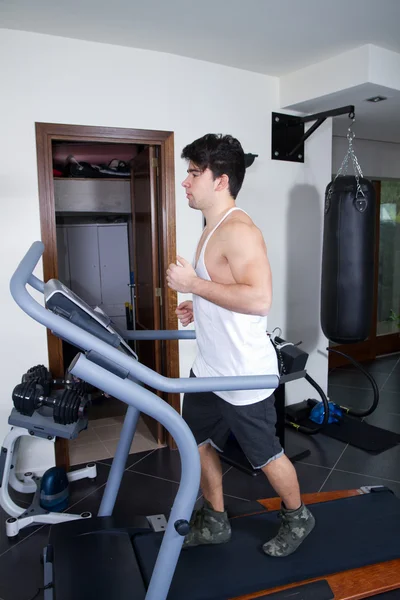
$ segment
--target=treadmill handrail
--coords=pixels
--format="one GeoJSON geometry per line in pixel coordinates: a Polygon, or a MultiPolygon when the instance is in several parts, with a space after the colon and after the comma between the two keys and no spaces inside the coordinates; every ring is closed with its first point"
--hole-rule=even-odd
{"type": "Polygon", "coordinates": [[[191,340],[196,339],[196,334],[195,330],[189,330],[185,331],[181,330],[125,330],[119,329],[118,331],[125,340],[191,340]]]}
{"type": "Polygon", "coordinates": [[[169,378],[159,374],[132,358],[69,321],[45,308],[30,295],[26,288],[28,283],[38,291],[44,291],[44,283],[34,276],[33,272],[44,251],[44,244],[38,241],[33,243],[19,264],[10,281],[10,291],[13,298],[23,311],[35,320],[50,329],[53,333],[85,351],[93,350],[113,363],[118,365],[127,371],[131,377],[158,390],[172,393],[262,389],[276,389],[279,384],[279,377],[275,375],[266,375],[194,378],[169,378]]]}
{"type": "MultiPolygon", "coordinates": [[[[181,479],[174,503],[168,519],[168,523],[152,574],[146,595],[145,600],[166,600],[183,542],[183,538],[175,527],[178,522],[183,520],[189,523],[200,485],[200,457],[195,439],[187,424],[173,408],[152,392],[132,381],[122,379],[110,373],[98,365],[89,361],[81,352],[74,360],[71,373],[97,387],[100,383],[101,389],[132,407],[151,416],[163,425],[171,434],[177,444],[181,462],[181,479]]],[[[119,483],[116,478],[114,483],[109,480],[106,487],[114,498],[109,505],[109,499],[105,500],[106,491],[103,500],[105,510],[99,516],[111,514],[114,501],[119,488],[119,483]],[[107,507],[112,509],[108,512],[107,507]]],[[[121,435],[120,445],[124,435],[124,430],[121,435]]],[[[112,477],[113,466],[109,477],[112,477]]]]}

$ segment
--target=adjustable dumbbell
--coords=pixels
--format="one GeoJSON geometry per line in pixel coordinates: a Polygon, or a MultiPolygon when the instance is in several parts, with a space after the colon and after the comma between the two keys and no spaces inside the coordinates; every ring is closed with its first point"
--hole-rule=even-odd
{"type": "Polygon", "coordinates": [[[70,377],[70,378],[63,380],[59,380],[64,383],[61,384],[64,385],[69,389],[75,391],[79,394],[81,395],[85,395],[89,393],[93,388],[91,385],[84,381],[80,380],[76,380],[70,377]]]}
{"type": "Polygon", "coordinates": [[[82,395],[89,393],[91,387],[88,383],[75,379],[68,373],[66,379],[54,379],[52,375],[44,365],[37,365],[31,368],[22,376],[21,383],[29,382],[33,382],[39,385],[43,388],[44,395],[49,396],[51,391],[52,386],[64,386],[67,388],[75,391],[82,395]]]}
{"type": "Polygon", "coordinates": [[[57,395],[50,397],[45,395],[42,387],[33,381],[29,381],[19,384],[14,388],[12,396],[15,408],[20,413],[28,416],[32,416],[33,412],[44,406],[52,408],[54,421],[61,424],[65,424],[73,423],[86,416],[88,406],[90,402],[88,398],[73,390],[66,389],[57,395]]]}
{"type": "Polygon", "coordinates": [[[47,397],[50,393],[53,382],[52,375],[44,365],[37,365],[32,367],[22,376],[21,381],[22,383],[31,382],[35,383],[39,385],[43,388],[44,393],[47,397]]]}

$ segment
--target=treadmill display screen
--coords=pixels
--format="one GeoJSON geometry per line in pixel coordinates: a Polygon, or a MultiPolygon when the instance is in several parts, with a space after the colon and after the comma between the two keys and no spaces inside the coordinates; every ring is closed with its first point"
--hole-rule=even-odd
{"type": "Polygon", "coordinates": [[[109,344],[130,356],[137,359],[135,352],[129,346],[118,331],[111,325],[111,319],[101,309],[97,307],[93,310],[89,305],[66,286],[58,280],[51,278],[44,286],[44,295],[46,307],[56,314],[70,321],[109,344]]]}

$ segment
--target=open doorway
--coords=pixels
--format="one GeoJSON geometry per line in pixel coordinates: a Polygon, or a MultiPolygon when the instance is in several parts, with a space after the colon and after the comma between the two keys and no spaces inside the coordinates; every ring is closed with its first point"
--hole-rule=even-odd
{"type": "MultiPolygon", "coordinates": [[[[165,285],[165,272],[168,264],[175,260],[175,213],[173,159],[173,133],[45,124],[36,124],[42,237],[45,247],[43,262],[45,280],[54,277],[62,281],[92,306],[100,306],[120,329],[174,329],[178,326],[175,314],[176,294],[165,285]]],[[[177,377],[179,373],[177,341],[163,343],[142,342],[134,347],[141,362],[167,376],[177,377]]],[[[48,333],[49,367],[55,377],[63,376],[77,350],[48,333]]],[[[116,399],[105,398],[100,391],[94,394],[90,419],[99,422],[123,417],[127,407],[116,399]]],[[[173,445],[173,441],[156,421],[144,416],[142,434],[149,431],[155,443],[173,445]]],[[[56,463],[70,466],[69,446],[63,439],[56,442],[56,463]]],[[[179,395],[159,394],[179,411],[179,395]]],[[[110,442],[107,449],[112,452],[115,445],[110,442]]]]}

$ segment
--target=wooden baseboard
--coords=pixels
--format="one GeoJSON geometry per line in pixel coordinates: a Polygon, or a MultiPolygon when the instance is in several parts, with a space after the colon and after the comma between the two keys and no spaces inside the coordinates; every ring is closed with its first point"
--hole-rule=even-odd
{"type": "Polygon", "coordinates": [[[278,592],[290,589],[300,585],[310,583],[314,581],[326,580],[331,588],[334,595],[334,600],[360,600],[374,596],[378,594],[398,589],[400,589],[400,560],[394,560],[357,569],[342,572],[335,574],[299,582],[285,586],[273,588],[234,598],[230,600],[255,600],[272,594],[278,592]]]}
{"type": "MultiPolygon", "coordinates": [[[[306,505],[346,498],[363,494],[362,490],[356,489],[344,490],[324,492],[306,494],[302,494],[301,498],[306,505]]],[[[256,500],[265,508],[270,511],[280,510],[281,502],[280,498],[269,498],[267,499],[256,500]]]]}

